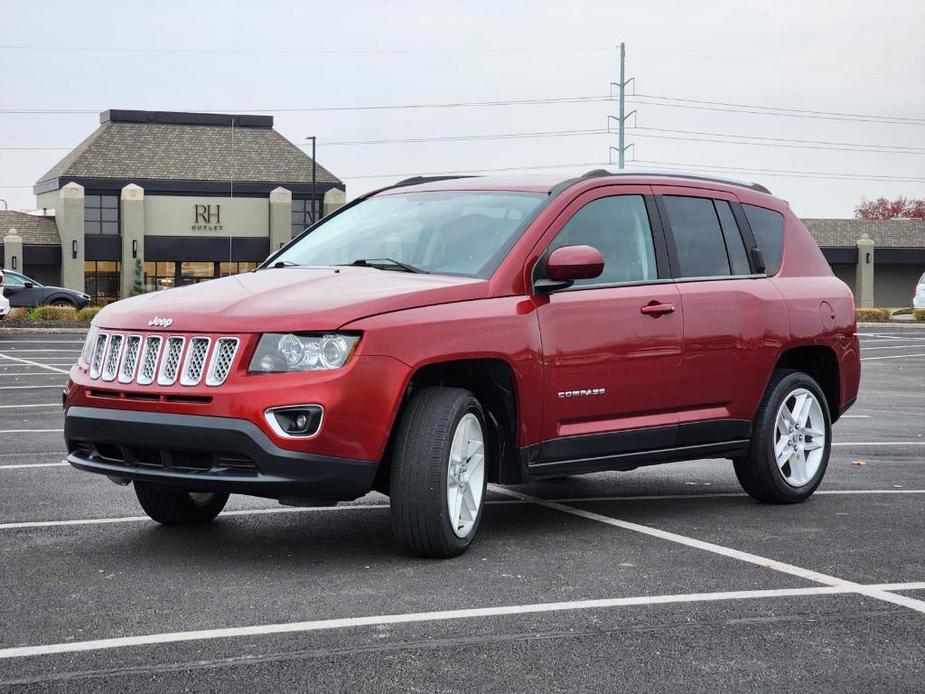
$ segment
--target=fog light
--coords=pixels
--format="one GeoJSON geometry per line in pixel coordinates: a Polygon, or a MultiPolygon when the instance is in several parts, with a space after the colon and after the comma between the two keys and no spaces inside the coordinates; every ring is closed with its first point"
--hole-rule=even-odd
{"type": "Polygon", "coordinates": [[[323,416],[323,408],[318,405],[293,405],[267,410],[266,415],[267,422],[278,435],[286,437],[312,437],[319,431],[323,416]]]}

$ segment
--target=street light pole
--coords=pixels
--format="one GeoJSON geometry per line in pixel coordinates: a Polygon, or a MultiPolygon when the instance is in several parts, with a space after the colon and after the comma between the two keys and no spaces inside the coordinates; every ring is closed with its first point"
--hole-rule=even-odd
{"type": "Polygon", "coordinates": [[[316,136],[310,136],[305,139],[310,139],[312,143],[311,155],[312,163],[312,174],[311,197],[311,223],[317,222],[315,214],[316,188],[316,136]]]}

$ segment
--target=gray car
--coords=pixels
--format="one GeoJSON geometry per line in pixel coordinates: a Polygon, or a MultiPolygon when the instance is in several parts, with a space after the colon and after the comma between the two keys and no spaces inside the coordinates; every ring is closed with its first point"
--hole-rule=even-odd
{"type": "Polygon", "coordinates": [[[20,273],[9,270],[4,270],[3,294],[13,308],[20,307],[32,308],[41,305],[47,305],[67,307],[82,308],[89,304],[91,299],[89,295],[69,289],[55,286],[46,286],[20,273]]]}

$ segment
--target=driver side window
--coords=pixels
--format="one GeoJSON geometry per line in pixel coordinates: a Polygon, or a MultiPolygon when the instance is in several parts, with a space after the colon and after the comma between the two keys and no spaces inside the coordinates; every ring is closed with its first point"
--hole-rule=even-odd
{"type": "Polygon", "coordinates": [[[17,287],[25,287],[25,280],[19,276],[8,273],[4,273],[4,283],[6,286],[17,287]]]}
{"type": "Polygon", "coordinates": [[[643,195],[621,195],[600,198],[585,205],[567,222],[551,246],[549,250],[568,245],[587,245],[595,248],[604,256],[605,264],[602,274],[597,278],[576,281],[573,286],[594,286],[654,280],[658,278],[653,240],[643,195]]]}

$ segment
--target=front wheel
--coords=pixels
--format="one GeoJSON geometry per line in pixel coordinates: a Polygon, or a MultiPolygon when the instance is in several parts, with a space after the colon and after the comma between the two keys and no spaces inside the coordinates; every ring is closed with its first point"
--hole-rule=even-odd
{"type": "Polygon", "coordinates": [[[463,553],[473,541],[481,521],[487,484],[488,446],[484,413],[479,402],[471,392],[457,388],[434,387],[425,389],[413,395],[400,421],[392,456],[390,485],[392,526],[396,540],[403,550],[420,557],[448,558],[463,553]]]}
{"type": "Polygon", "coordinates": [[[76,305],[72,302],[66,299],[56,299],[49,304],[53,307],[64,308],[76,308],[76,305]]]}
{"type": "Polygon", "coordinates": [[[748,456],[734,460],[734,468],[741,485],[748,494],[761,501],[780,504],[801,502],[811,496],[821,482],[828,463],[831,443],[831,419],[826,399],[815,380],[804,372],[787,370],[775,371],[758,411],[748,456]]]}
{"type": "Polygon", "coordinates": [[[134,486],[136,495],[142,507],[149,517],[162,524],[172,526],[185,526],[200,525],[210,522],[222,511],[230,495],[221,493],[202,493],[182,491],[175,491],[147,483],[135,481],[134,486]]]}

